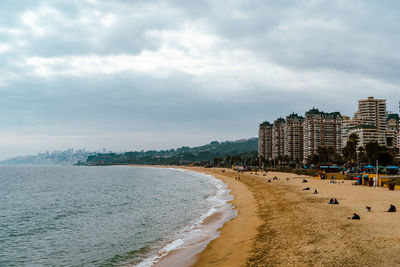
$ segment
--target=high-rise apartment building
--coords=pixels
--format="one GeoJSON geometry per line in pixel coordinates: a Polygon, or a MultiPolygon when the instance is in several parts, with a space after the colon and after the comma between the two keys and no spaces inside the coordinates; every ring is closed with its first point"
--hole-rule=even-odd
{"type": "Polygon", "coordinates": [[[365,147],[366,144],[372,142],[377,142],[378,138],[378,133],[377,128],[373,125],[360,124],[353,127],[349,129],[349,135],[355,133],[359,138],[358,146],[361,147],[359,146],[365,147]]]}
{"type": "Polygon", "coordinates": [[[286,117],[286,120],[284,128],[284,155],[289,157],[292,160],[303,160],[303,127],[304,117],[298,115],[293,113],[286,117]]]}
{"type": "Polygon", "coordinates": [[[280,119],[275,120],[273,124],[272,131],[272,158],[275,159],[279,157],[277,156],[283,156],[284,154],[284,148],[285,134],[284,130],[285,126],[285,120],[282,118],[278,118],[280,119]]]}
{"type": "Polygon", "coordinates": [[[349,116],[342,116],[343,120],[342,125],[342,132],[341,134],[342,148],[346,146],[347,144],[348,138],[350,134],[350,130],[357,126],[357,121],[356,117],[357,115],[355,113],[355,117],[352,119],[351,120],[349,116]]]}
{"type": "Polygon", "coordinates": [[[327,113],[320,111],[314,108],[305,113],[305,119],[303,124],[304,138],[304,145],[303,158],[305,159],[309,156],[314,154],[319,146],[328,147],[332,147],[335,152],[341,152],[342,143],[341,139],[342,129],[342,117],[339,112],[327,113]]]}
{"type": "Polygon", "coordinates": [[[398,114],[388,114],[387,117],[387,124],[386,139],[386,143],[389,149],[397,150],[398,153],[399,151],[399,137],[400,119],[398,114]]]}
{"type": "Polygon", "coordinates": [[[258,138],[258,157],[266,160],[271,160],[272,158],[272,124],[266,121],[259,125],[258,138]]]}
{"type": "Polygon", "coordinates": [[[359,100],[359,109],[357,115],[358,125],[365,125],[374,126],[377,132],[375,135],[377,138],[376,142],[377,142],[381,145],[386,145],[387,116],[386,105],[386,100],[382,99],[376,99],[373,97],[369,97],[363,100],[359,100]]]}

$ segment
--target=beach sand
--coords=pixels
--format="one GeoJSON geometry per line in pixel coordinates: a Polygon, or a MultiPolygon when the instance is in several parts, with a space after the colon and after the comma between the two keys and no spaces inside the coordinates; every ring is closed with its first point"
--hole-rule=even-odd
{"type": "Polygon", "coordinates": [[[331,184],[327,181],[316,180],[307,177],[308,183],[302,183],[302,176],[282,173],[269,173],[265,176],[246,173],[240,174],[241,180],[237,182],[234,177],[239,174],[231,170],[212,169],[192,168],[190,169],[213,175],[227,183],[235,198],[233,203],[240,214],[222,227],[220,237],[210,242],[206,249],[197,256],[197,262],[192,266],[400,266],[400,213],[387,213],[390,203],[400,208],[400,191],[389,191],[385,188],[375,188],[360,186],[352,186],[350,180],[343,183],[331,184]],[[354,212],[362,216],[360,221],[346,219],[354,212]],[[328,205],[329,198],[337,198],[339,205],[328,205]],[[280,180],[267,183],[267,179],[277,176],[280,180]],[[367,212],[365,208],[367,205],[372,207],[372,212],[367,212]],[[320,192],[316,195],[312,194],[315,188],[320,192]],[[310,191],[300,190],[310,186],[310,191]]]}

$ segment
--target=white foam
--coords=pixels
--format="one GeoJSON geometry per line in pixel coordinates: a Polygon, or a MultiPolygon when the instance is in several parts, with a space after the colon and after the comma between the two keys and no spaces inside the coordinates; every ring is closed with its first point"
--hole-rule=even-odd
{"type": "Polygon", "coordinates": [[[184,243],[185,242],[181,239],[178,239],[176,240],[171,243],[167,245],[159,251],[163,254],[166,253],[167,253],[173,250],[175,250],[182,246],[184,243]]]}
{"type": "MultiPolygon", "coordinates": [[[[210,235],[210,237],[206,244],[218,236],[217,230],[227,221],[228,221],[237,215],[237,211],[234,211],[232,205],[227,202],[233,199],[233,198],[227,185],[222,181],[214,177],[214,176],[191,171],[187,171],[194,174],[209,178],[209,180],[215,187],[217,189],[215,194],[206,199],[211,203],[211,207],[208,211],[201,215],[195,223],[182,229],[177,235],[176,239],[159,250],[157,254],[144,260],[135,266],[138,267],[146,267],[151,266],[158,262],[162,258],[172,251],[182,248],[192,242],[192,244],[195,240],[205,236],[210,235]],[[201,228],[203,221],[217,212],[221,212],[225,214],[224,218],[219,221],[212,229],[201,228]],[[213,238],[211,231],[215,232],[215,236],[213,238]]],[[[186,171],[188,170],[169,168],[169,169],[177,171],[186,171]]]]}

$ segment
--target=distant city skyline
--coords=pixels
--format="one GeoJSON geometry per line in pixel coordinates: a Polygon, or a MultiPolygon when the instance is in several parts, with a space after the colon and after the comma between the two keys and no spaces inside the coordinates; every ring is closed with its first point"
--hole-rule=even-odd
{"type": "Polygon", "coordinates": [[[400,85],[400,59],[397,45],[400,40],[398,33],[400,2],[323,1],[200,1],[167,0],[158,2],[117,0],[113,1],[86,0],[82,1],[36,1],[22,0],[0,2],[0,160],[22,155],[30,155],[49,150],[64,150],[69,147],[84,147],[93,151],[106,147],[112,151],[157,150],[206,144],[214,140],[222,141],[256,137],[259,123],[293,113],[302,114],[313,107],[328,112],[340,112],[344,115],[353,116],[355,101],[371,96],[387,100],[387,110],[398,113],[400,85]]]}

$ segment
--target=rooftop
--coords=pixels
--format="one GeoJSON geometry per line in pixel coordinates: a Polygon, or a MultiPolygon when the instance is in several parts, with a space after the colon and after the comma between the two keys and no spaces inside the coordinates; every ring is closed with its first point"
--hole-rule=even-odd
{"type": "Polygon", "coordinates": [[[391,120],[389,119],[395,119],[398,123],[400,120],[400,118],[398,114],[394,113],[395,114],[388,114],[387,117],[387,121],[391,120]]]}
{"type": "Polygon", "coordinates": [[[337,118],[335,117],[341,117],[341,116],[340,112],[334,112],[328,113],[321,111],[320,111],[317,109],[313,107],[313,108],[306,112],[305,114],[308,115],[319,115],[324,116],[337,118]]]}
{"type": "Polygon", "coordinates": [[[266,121],[263,122],[259,125],[262,126],[272,126],[272,124],[270,122],[266,121]]]}

